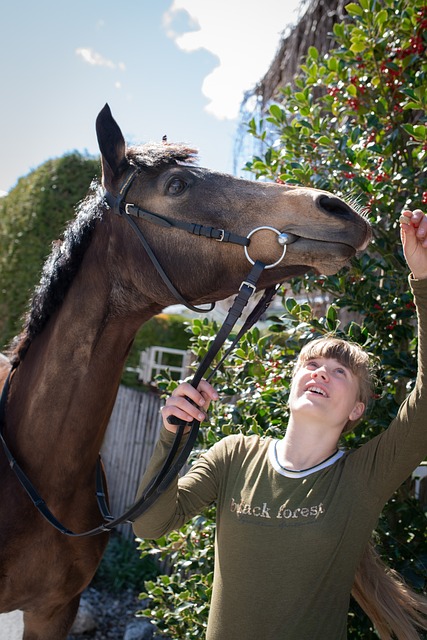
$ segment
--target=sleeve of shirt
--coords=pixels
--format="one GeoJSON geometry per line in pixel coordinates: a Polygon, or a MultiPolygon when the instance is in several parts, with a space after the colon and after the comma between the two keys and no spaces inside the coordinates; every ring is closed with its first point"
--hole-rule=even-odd
{"type": "MultiPolygon", "coordinates": [[[[179,528],[216,499],[224,460],[224,448],[222,440],[199,457],[186,475],[181,478],[176,477],[150,508],[135,521],[133,527],[136,537],[156,539],[175,529],[179,528]]],[[[174,434],[162,428],[160,437],[147,469],[143,477],[137,495],[137,499],[141,496],[151,479],[159,472],[167,456],[174,439],[174,434]]]]}
{"type": "Polygon", "coordinates": [[[388,428],[354,453],[354,461],[367,480],[370,491],[378,497],[381,501],[386,502],[397,488],[407,479],[412,472],[424,459],[427,455],[427,389],[426,385],[427,359],[427,280],[419,280],[409,279],[417,308],[418,324],[418,369],[415,387],[400,407],[397,415],[388,428]]]}

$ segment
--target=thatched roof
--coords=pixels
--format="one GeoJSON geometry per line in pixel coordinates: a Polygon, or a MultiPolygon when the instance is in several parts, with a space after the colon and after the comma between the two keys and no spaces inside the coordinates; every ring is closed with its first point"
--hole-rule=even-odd
{"type": "Polygon", "coordinates": [[[275,57],[268,71],[256,87],[253,93],[261,99],[261,108],[265,107],[270,100],[274,98],[279,89],[292,81],[310,46],[314,46],[322,53],[326,53],[331,47],[331,36],[333,25],[337,22],[342,22],[348,15],[344,8],[350,0],[303,0],[301,9],[306,9],[297,25],[282,39],[275,57]]]}
{"type": "Polygon", "coordinates": [[[333,46],[333,40],[331,36],[334,24],[349,19],[345,7],[351,0],[300,0],[299,14],[300,18],[295,26],[290,26],[284,34],[272,63],[266,74],[254,88],[246,92],[240,108],[240,122],[237,129],[234,148],[233,169],[235,175],[239,174],[243,163],[251,156],[259,154],[262,144],[258,139],[248,134],[247,123],[253,118],[258,119],[262,118],[271,101],[279,98],[280,88],[292,83],[307,53],[310,46],[315,46],[321,54],[327,53],[333,46]]]}

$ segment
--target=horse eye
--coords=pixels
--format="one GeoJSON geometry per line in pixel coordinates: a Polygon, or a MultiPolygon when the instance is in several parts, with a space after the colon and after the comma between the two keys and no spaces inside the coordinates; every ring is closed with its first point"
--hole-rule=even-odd
{"type": "Polygon", "coordinates": [[[187,183],[183,180],[181,178],[175,177],[170,180],[170,181],[167,185],[167,190],[168,194],[173,196],[180,195],[187,187],[187,183]]]}

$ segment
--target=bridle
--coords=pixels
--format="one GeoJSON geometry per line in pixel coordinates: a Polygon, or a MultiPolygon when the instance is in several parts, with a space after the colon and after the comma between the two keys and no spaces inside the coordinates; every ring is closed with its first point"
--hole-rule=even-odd
{"type": "Polygon", "coordinates": [[[244,247],[245,255],[250,263],[254,266],[254,260],[249,256],[248,249],[251,236],[256,232],[263,229],[272,231],[277,234],[279,243],[283,248],[282,254],[278,260],[271,264],[262,266],[266,269],[270,269],[282,261],[286,253],[286,246],[299,237],[289,233],[282,233],[270,226],[255,227],[246,237],[223,229],[174,219],[141,208],[134,204],[126,202],[126,196],[134,179],[139,174],[140,169],[134,167],[125,179],[116,196],[107,191],[105,195],[105,199],[112,211],[122,217],[128,222],[139,239],[156,270],[165,284],[176,300],[192,311],[204,313],[213,309],[215,305],[211,303],[210,308],[197,308],[185,300],[173,284],[161,265],[151,248],[139,226],[135,223],[135,218],[140,219],[165,228],[183,230],[193,235],[215,240],[219,242],[236,244],[244,247]]]}
{"type": "MultiPolygon", "coordinates": [[[[109,209],[126,220],[136,234],[160,277],[177,301],[193,311],[205,313],[216,306],[212,302],[209,309],[196,307],[186,301],[173,284],[158,260],[140,228],[135,222],[136,218],[164,227],[184,230],[194,235],[211,239],[221,242],[237,244],[244,248],[245,255],[251,266],[249,274],[243,281],[223,324],[205,356],[200,363],[190,384],[196,388],[230,334],[256,289],[257,283],[264,270],[272,268],[280,263],[285,257],[287,245],[297,240],[298,236],[282,232],[270,226],[255,227],[246,237],[221,229],[173,219],[143,209],[132,203],[126,202],[126,196],[134,179],[140,170],[134,166],[123,182],[116,197],[108,191],[104,195],[109,209]],[[280,258],[271,264],[266,264],[250,257],[249,252],[251,237],[260,230],[269,230],[277,235],[277,240],[283,248],[280,258]]],[[[131,523],[151,506],[163,492],[185,464],[197,438],[200,422],[194,419],[190,424],[171,417],[169,421],[177,426],[175,438],[162,468],[159,472],[149,483],[141,497],[119,517],[115,518],[109,512],[100,455],[97,462],[96,477],[96,495],[100,512],[104,520],[102,524],[94,529],[80,533],[74,533],[62,525],[54,516],[25,473],[16,461],[3,436],[7,400],[12,376],[19,363],[13,365],[5,381],[0,399],[0,441],[11,468],[33,503],[43,517],[57,530],[70,537],[87,537],[110,531],[124,522],[131,523]],[[178,453],[185,431],[190,426],[190,430],[182,450],[178,453]]],[[[275,285],[267,288],[219,362],[206,379],[210,379],[240,339],[257,321],[267,309],[279,286],[275,285]]]]}

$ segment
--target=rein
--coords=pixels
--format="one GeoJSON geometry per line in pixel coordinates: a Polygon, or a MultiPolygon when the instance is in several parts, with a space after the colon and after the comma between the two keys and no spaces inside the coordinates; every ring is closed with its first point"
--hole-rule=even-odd
{"type": "MultiPolygon", "coordinates": [[[[172,219],[140,208],[134,204],[125,202],[125,198],[135,176],[140,172],[135,169],[127,176],[116,197],[106,191],[105,200],[113,212],[125,218],[139,239],[151,261],[165,284],[178,301],[193,311],[206,313],[214,308],[215,303],[211,303],[209,309],[196,307],[187,302],[175,287],[157,259],[141,230],[133,218],[138,218],[168,228],[177,228],[198,236],[243,246],[246,258],[252,266],[247,278],[243,281],[223,324],[205,356],[200,363],[190,384],[196,388],[230,334],[256,289],[257,283],[264,269],[269,269],[280,263],[286,255],[287,244],[297,240],[298,236],[281,232],[272,227],[264,226],[255,228],[245,237],[225,230],[172,219]],[[262,229],[270,230],[277,235],[277,241],[283,248],[280,258],[273,263],[267,265],[250,257],[248,249],[252,235],[262,229]]],[[[101,456],[98,457],[96,469],[96,495],[99,507],[104,523],[94,529],[80,533],[75,533],[66,528],[57,520],[13,456],[3,436],[3,429],[5,422],[7,400],[12,376],[19,363],[13,365],[5,381],[0,399],[0,441],[11,468],[24,489],[39,512],[55,529],[70,537],[87,537],[110,531],[124,522],[131,523],[151,506],[165,490],[184,465],[196,441],[201,423],[197,420],[187,423],[171,416],[167,420],[178,427],[172,446],[161,470],[149,483],[141,497],[119,517],[115,518],[110,514],[107,503],[106,490],[102,469],[101,456]],[[183,447],[179,452],[185,430],[190,425],[190,431],[183,447]]],[[[240,339],[257,321],[268,307],[279,286],[275,285],[266,289],[262,296],[219,362],[206,379],[210,379],[240,339]]]]}

